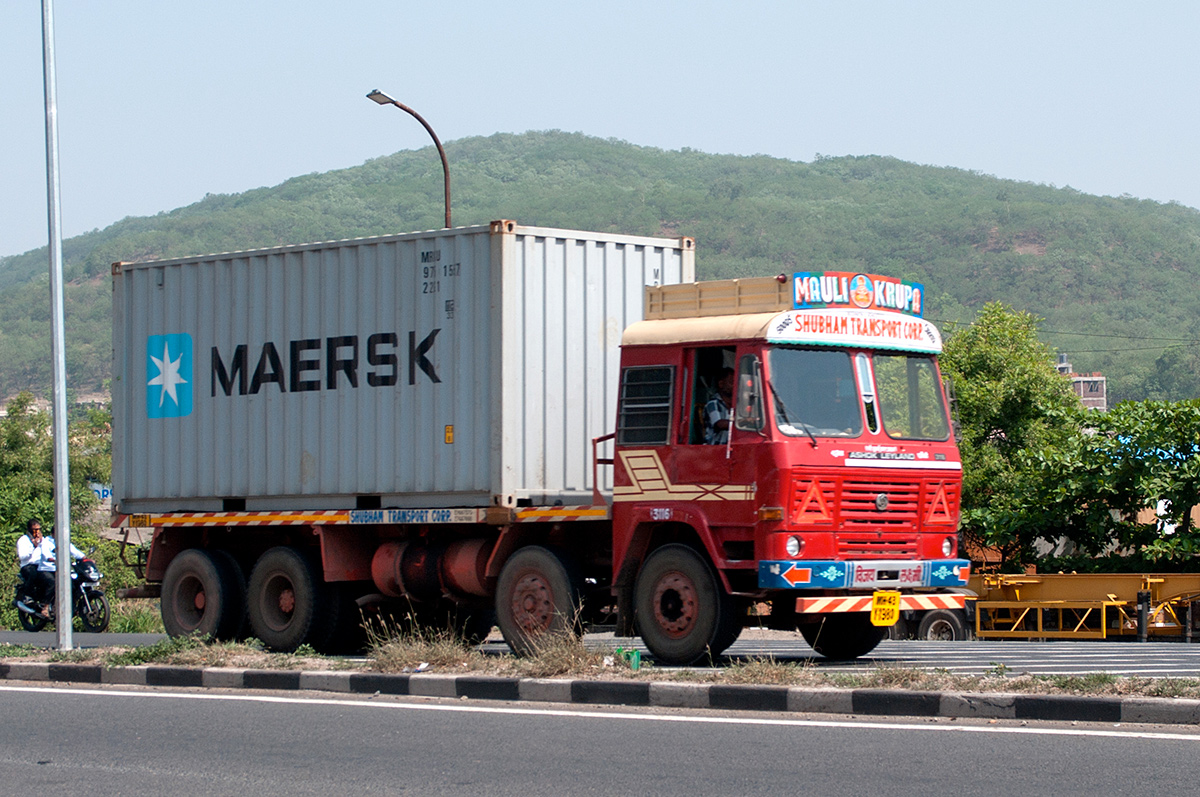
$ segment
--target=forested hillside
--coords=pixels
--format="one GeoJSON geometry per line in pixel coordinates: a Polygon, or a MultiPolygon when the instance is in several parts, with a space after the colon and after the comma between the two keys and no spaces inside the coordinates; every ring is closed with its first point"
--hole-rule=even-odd
{"type": "MultiPolygon", "coordinates": [[[[1085,195],[1073,190],[999,179],[963,170],[921,166],[885,157],[820,157],[811,163],[649,148],[554,131],[463,139],[446,145],[452,176],[454,224],[467,226],[507,217],[525,224],[696,238],[699,278],[765,275],[809,269],[863,270],[923,281],[928,293],[927,314],[949,333],[989,301],[1001,301],[1044,317],[1043,339],[1067,355],[1078,371],[1102,370],[1109,378],[1110,399],[1200,397],[1200,212],[1180,205],[1085,195]]],[[[355,168],[307,176],[237,195],[210,195],[193,205],[145,218],[130,218],[65,242],[69,379],[75,393],[103,390],[109,371],[110,263],[436,228],[442,225],[441,164],[432,147],[375,159],[355,168]]],[[[0,260],[0,397],[28,388],[45,394],[50,381],[46,254],[41,250],[0,260]]]]}

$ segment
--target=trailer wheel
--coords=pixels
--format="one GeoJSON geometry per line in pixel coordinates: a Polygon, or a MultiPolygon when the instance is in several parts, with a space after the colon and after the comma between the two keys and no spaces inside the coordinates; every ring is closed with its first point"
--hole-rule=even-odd
{"type": "Polygon", "coordinates": [[[577,582],[569,565],[555,552],[540,546],[527,546],[514,553],[505,564],[499,576],[496,598],[496,621],[508,645],[518,655],[528,655],[536,651],[538,638],[545,634],[575,634],[579,604],[577,582]]]}
{"type": "Polygon", "coordinates": [[[217,566],[227,595],[225,615],[222,619],[217,638],[224,640],[235,640],[244,638],[247,631],[247,580],[242,567],[232,554],[223,550],[215,550],[208,552],[217,566]]]}
{"type": "Polygon", "coordinates": [[[173,558],[164,575],[161,602],[161,612],[165,630],[172,637],[191,635],[220,639],[232,638],[241,630],[244,614],[244,587],[238,565],[227,553],[216,551],[210,552],[188,548],[173,558]]]}
{"type": "Polygon", "coordinates": [[[329,602],[321,581],[308,559],[295,549],[281,546],[267,550],[258,560],[252,572],[249,584],[248,611],[251,629],[254,635],[270,649],[282,652],[292,652],[307,640],[310,632],[328,612],[329,602]]]}
{"type": "Polygon", "coordinates": [[[807,643],[818,653],[830,660],[849,660],[856,659],[872,651],[887,634],[888,628],[871,625],[869,613],[861,612],[827,614],[819,623],[801,625],[799,630],[807,643]]]}
{"type": "Polygon", "coordinates": [[[635,619],[639,635],[658,662],[671,665],[684,666],[719,656],[740,635],[740,622],[735,603],[724,591],[715,573],[701,554],[686,545],[669,544],[655,550],[646,560],[638,574],[634,598],[635,619]]]}
{"type": "Polygon", "coordinates": [[[942,609],[927,611],[919,625],[917,638],[921,640],[938,641],[960,641],[967,638],[967,626],[964,616],[958,611],[942,609]]]}

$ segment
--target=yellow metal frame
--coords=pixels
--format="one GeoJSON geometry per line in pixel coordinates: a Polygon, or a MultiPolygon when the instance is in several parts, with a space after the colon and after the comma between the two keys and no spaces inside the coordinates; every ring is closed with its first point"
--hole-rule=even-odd
{"type": "Polygon", "coordinates": [[[979,596],[975,601],[975,629],[977,638],[1060,639],[1106,639],[1113,636],[1137,635],[1137,592],[1148,592],[1151,598],[1146,633],[1151,636],[1181,636],[1186,633],[1186,605],[1200,600],[1200,574],[1059,574],[1033,575],[977,574],[972,576],[971,587],[979,596]]]}

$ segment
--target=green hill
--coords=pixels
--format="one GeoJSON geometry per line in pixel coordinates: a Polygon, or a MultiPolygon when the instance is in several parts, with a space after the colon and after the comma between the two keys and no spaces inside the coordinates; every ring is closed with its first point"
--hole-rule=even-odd
{"type": "MultiPolygon", "coordinates": [[[[462,139],[448,144],[455,225],[471,225],[508,217],[526,224],[641,234],[696,237],[700,278],[766,275],[809,269],[863,270],[923,281],[928,293],[927,315],[950,331],[988,301],[1002,301],[1045,317],[1043,339],[1068,355],[1077,371],[1102,370],[1109,378],[1110,399],[1154,397],[1175,399],[1200,396],[1200,290],[1200,212],[1182,205],[1086,195],[1071,189],[1011,181],[963,170],[921,166],[886,157],[818,157],[813,163],[657,149],[554,131],[462,139]],[[1192,342],[1164,352],[1170,338],[1192,342]]],[[[442,225],[441,165],[432,147],[371,160],[360,167],[294,178],[278,186],[232,195],[210,195],[192,205],[146,218],[131,218],[65,242],[69,379],[77,394],[102,390],[110,368],[109,271],[111,262],[179,256],[436,228],[442,225]]],[[[0,396],[28,388],[44,394],[51,382],[45,249],[0,260],[0,396]]]]}

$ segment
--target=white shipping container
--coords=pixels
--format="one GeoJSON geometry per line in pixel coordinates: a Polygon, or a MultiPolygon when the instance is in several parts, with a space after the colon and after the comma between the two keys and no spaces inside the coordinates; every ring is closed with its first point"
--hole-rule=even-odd
{"type": "Polygon", "coordinates": [[[644,286],[694,281],[694,252],[692,239],[660,239],[532,227],[501,221],[479,226],[153,262],[114,264],[113,501],[117,512],[505,506],[590,503],[592,489],[591,439],[614,430],[620,333],[642,317],[644,286]]]}

